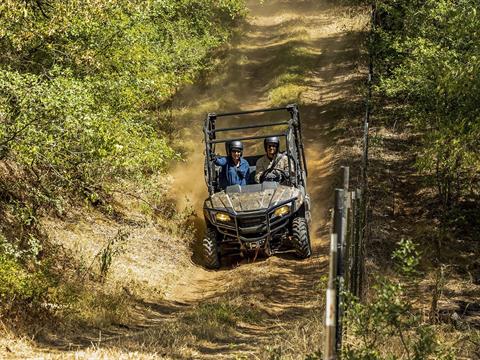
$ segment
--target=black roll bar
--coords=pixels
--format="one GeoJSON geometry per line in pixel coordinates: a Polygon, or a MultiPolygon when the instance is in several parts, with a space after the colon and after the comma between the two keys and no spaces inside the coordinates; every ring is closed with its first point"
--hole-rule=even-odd
{"type": "MultiPolygon", "coordinates": [[[[293,145],[301,159],[295,164],[295,168],[299,168],[298,174],[294,178],[296,184],[298,180],[306,188],[307,166],[301,125],[299,112],[296,104],[291,104],[283,107],[224,113],[217,114],[215,113],[208,113],[205,120],[204,133],[206,152],[206,177],[208,188],[210,195],[214,192],[217,185],[214,176],[215,167],[209,157],[214,151],[213,149],[217,143],[226,143],[233,140],[245,140],[264,139],[270,136],[286,137],[286,141],[288,164],[290,170],[292,165],[291,159],[289,135],[292,131],[294,138],[293,145]],[[274,123],[266,124],[237,126],[233,127],[216,128],[216,121],[218,117],[222,117],[258,113],[280,111],[287,110],[291,118],[287,121],[278,121],[274,123]],[[288,125],[288,129],[284,133],[252,136],[248,136],[232,139],[217,139],[215,133],[246,129],[253,129],[257,128],[278,126],[280,125],[288,125]]],[[[292,174],[290,174],[290,182],[292,179],[292,174]]]]}
{"type": "Polygon", "coordinates": [[[235,127],[231,127],[219,128],[211,131],[217,133],[219,132],[230,131],[245,129],[250,129],[266,127],[282,125],[288,125],[290,121],[280,121],[282,122],[277,122],[268,124],[248,125],[235,127]]]}
{"type": "MultiPolygon", "coordinates": [[[[251,136],[235,138],[234,140],[246,140],[259,139],[263,139],[272,136],[280,136],[285,137],[288,135],[284,133],[279,133],[281,134],[271,134],[267,135],[251,136]]],[[[218,139],[214,140],[210,140],[206,142],[209,144],[213,144],[222,143],[233,141],[232,139],[218,139]]]]}
{"type": "Polygon", "coordinates": [[[214,113],[210,113],[209,116],[220,117],[231,116],[248,114],[264,112],[269,112],[283,110],[288,110],[288,107],[279,107],[277,108],[271,108],[252,110],[235,112],[225,113],[216,114],[214,113]]]}
{"type": "Polygon", "coordinates": [[[287,107],[292,117],[292,119],[296,126],[293,128],[295,129],[297,134],[296,134],[295,138],[297,142],[297,146],[300,148],[301,156],[302,161],[301,162],[303,166],[301,166],[303,171],[304,171],[306,176],[308,177],[307,163],[306,162],[305,152],[303,140],[303,134],[301,126],[300,118],[297,106],[295,105],[288,105],[287,107]]]}

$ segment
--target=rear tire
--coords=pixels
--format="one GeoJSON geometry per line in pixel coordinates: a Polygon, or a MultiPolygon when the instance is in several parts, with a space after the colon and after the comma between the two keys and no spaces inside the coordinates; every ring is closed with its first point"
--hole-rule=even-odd
{"type": "Polygon", "coordinates": [[[218,269],[220,266],[220,262],[219,249],[217,241],[217,233],[215,229],[207,228],[202,244],[203,252],[203,257],[205,266],[210,269],[218,269]]]}
{"type": "Polygon", "coordinates": [[[304,259],[310,257],[312,252],[311,247],[308,229],[308,225],[306,219],[303,217],[298,217],[293,219],[292,226],[292,240],[296,255],[301,259],[304,259]]]}

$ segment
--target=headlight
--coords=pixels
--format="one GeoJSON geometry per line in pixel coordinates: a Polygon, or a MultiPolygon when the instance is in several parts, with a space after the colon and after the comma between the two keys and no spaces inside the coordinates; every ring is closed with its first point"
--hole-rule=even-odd
{"type": "Polygon", "coordinates": [[[274,216],[280,217],[290,213],[290,207],[289,205],[285,205],[280,207],[274,211],[274,216]]]}
{"type": "Polygon", "coordinates": [[[223,222],[227,222],[231,221],[231,217],[228,214],[219,212],[215,214],[215,219],[218,221],[223,222]]]}

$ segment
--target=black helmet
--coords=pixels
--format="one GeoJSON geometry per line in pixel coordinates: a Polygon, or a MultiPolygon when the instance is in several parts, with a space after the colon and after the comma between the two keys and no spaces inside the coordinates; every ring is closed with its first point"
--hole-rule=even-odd
{"type": "Polygon", "coordinates": [[[243,144],[241,141],[237,140],[234,140],[226,143],[226,147],[227,155],[230,155],[231,151],[235,149],[240,150],[242,153],[243,151],[243,144]]]}
{"type": "Polygon", "coordinates": [[[267,150],[267,144],[275,144],[277,148],[277,152],[279,149],[280,145],[280,141],[278,137],[276,136],[271,136],[264,139],[264,148],[266,152],[267,150]]]}

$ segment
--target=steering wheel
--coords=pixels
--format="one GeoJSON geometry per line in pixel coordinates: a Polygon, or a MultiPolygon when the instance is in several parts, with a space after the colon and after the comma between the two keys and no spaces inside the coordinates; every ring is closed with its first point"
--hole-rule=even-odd
{"type": "Polygon", "coordinates": [[[277,169],[275,169],[270,170],[266,175],[265,173],[263,177],[262,175],[262,181],[272,181],[280,183],[288,182],[286,181],[289,180],[289,176],[288,172],[282,169],[275,168],[277,169]]]}
{"type": "Polygon", "coordinates": [[[279,182],[282,184],[286,184],[289,185],[290,183],[290,175],[288,171],[281,169],[276,169],[276,171],[280,172],[281,178],[279,182]]]}

